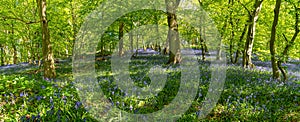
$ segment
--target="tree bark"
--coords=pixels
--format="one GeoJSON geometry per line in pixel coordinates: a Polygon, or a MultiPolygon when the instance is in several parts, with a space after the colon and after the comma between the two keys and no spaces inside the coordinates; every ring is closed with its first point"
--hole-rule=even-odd
{"type": "Polygon", "coordinates": [[[243,47],[241,45],[243,41],[244,36],[246,33],[248,25],[246,23],[244,27],[244,28],[239,40],[238,47],[236,51],[236,56],[234,62],[234,64],[236,64],[238,60],[239,55],[241,52],[239,48],[243,47]]]}
{"type": "MultiPolygon", "coordinates": [[[[288,51],[291,46],[294,45],[296,39],[300,31],[299,28],[299,14],[300,13],[296,12],[295,17],[295,32],[291,40],[289,41],[285,35],[283,34],[284,37],[287,43],[287,45],[285,47],[283,53],[282,51],[282,56],[279,60],[278,63],[278,67],[283,75],[284,79],[285,82],[288,78],[288,76],[285,70],[285,69],[282,68],[281,63],[286,63],[286,62],[288,59],[288,51]]],[[[295,5],[294,7],[297,12],[297,10],[298,9],[295,5]]]]}
{"type": "Polygon", "coordinates": [[[275,48],[276,34],[276,29],[278,22],[279,14],[280,10],[281,0],[276,0],[276,5],[274,11],[274,19],[272,27],[271,36],[270,45],[271,61],[272,65],[273,77],[275,79],[280,80],[280,75],[277,63],[278,63],[276,57],[275,58],[276,52],[275,48]]]}
{"type": "Polygon", "coordinates": [[[2,67],[5,63],[4,57],[5,55],[4,47],[1,43],[0,45],[1,53],[1,65],[2,67]]]}
{"type": "Polygon", "coordinates": [[[52,48],[50,41],[50,33],[48,27],[48,21],[46,17],[46,0],[37,0],[37,5],[39,9],[39,13],[41,22],[42,32],[42,40],[43,60],[44,74],[44,78],[49,78],[51,79],[56,77],[56,73],[55,68],[53,55],[52,48]]]}
{"type": "Polygon", "coordinates": [[[132,55],[134,53],[133,40],[133,33],[131,32],[129,32],[129,36],[130,44],[130,51],[132,55]]]}
{"type": "Polygon", "coordinates": [[[262,4],[263,0],[256,0],[254,5],[254,9],[252,13],[249,10],[249,18],[248,22],[250,23],[248,27],[248,31],[247,38],[245,45],[243,56],[243,67],[246,68],[253,68],[254,66],[251,59],[253,46],[255,36],[256,26],[257,21],[259,16],[258,16],[261,10],[262,6],[262,4]]]}
{"type": "MultiPolygon", "coordinates": [[[[234,63],[234,57],[233,55],[234,51],[233,53],[234,44],[234,40],[233,42],[235,35],[234,28],[235,28],[233,20],[232,12],[231,10],[229,17],[229,22],[232,29],[231,32],[230,47],[229,52],[230,50],[230,59],[231,63],[234,63]]],[[[229,0],[228,5],[229,3],[229,5],[228,9],[232,9],[234,5],[234,1],[233,0],[229,0]]]]}
{"type": "Polygon", "coordinates": [[[169,53],[169,59],[168,64],[173,64],[180,63],[181,61],[180,43],[178,30],[178,26],[176,14],[176,10],[180,2],[180,0],[166,0],[165,3],[166,1],[167,14],[169,30],[168,33],[168,39],[170,52],[169,53]]]}
{"type": "MultiPolygon", "coordinates": [[[[72,36],[73,38],[72,43],[72,47],[76,46],[75,45],[76,38],[77,32],[77,26],[76,21],[77,19],[75,9],[74,11],[75,4],[73,0],[71,0],[71,10],[72,18],[71,16],[72,20],[71,23],[72,21],[72,32],[73,32],[72,36]]],[[[67,56],[68,57],[69,57],[68,53],[67,56]]],[[[67,48],[66,48],[67,50],[69,49],[67,48]]],[[[73,52],[72,53],[73,55],[73,52]]]]}
{"type": "MultiPolygon", "coordinates": [[[[206,37],[205,39],[206,35],[206,30],[204,25],[203,27],[205,19],[205,18],[201,16],[201,20],[200,22],[202,26],[200,28],[200,42],[201,48],[202,52],[201,50],[202,57],[202,61],[205,61],[206,57],[205,56],[208,51],[206,43],[206,37]]],[[[200,5],[201,8],[203,5],[203,4],[202,0],[198,0],[198,1],[200,5]]]]}
{"type": "Polygon", "coordinates": [[[13,36],[14,36],[14,24],[12,23],[11,29],[12,39],[13,43],[12,41],[13,55],[13,64],[17,64],[18,62],[17,52],[17,48],[15,42],[15,40],[13,36]]]}
{"type": "Polygon", "coordinates": [[[124,28],[124,24],[125,23],[121,22],[119,24],[119,56],[123,56],[123,40],[124,28]]]}

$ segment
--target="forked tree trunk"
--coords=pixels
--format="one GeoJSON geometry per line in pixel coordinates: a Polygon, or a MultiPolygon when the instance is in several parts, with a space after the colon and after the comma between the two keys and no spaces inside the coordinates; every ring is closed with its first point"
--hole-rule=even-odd
{"type": "MultiPolygon", "coordinates": [[[[278,63],[278,67],[283,75],[284,79],[285,82],[288,78],[287,74],[284,68],[282,68],[281,63],[286,63],[286,62],[288,59],[288,52],[291,46],[294,45],[296,39],[300,31],[299,28],[299,13],[297,12],[295,12],[295,32],[291,40],[289,41],[285,35],[283,34],[285,41],[286,39],[287,45],[285,47],[283,52],[282,53],[282,58],[279,59],[278,63]]],[[[298,8],[294,5],[295,10],[297,11],[298,8]]]]}
{"type": "Polygon", "coordinates": [[[176,14],[176,10],[180,2],[180,0],[165,0],[166,4],[168,19],[168,23],[169,29],[168,34],[169,50],[170,48],[169,55],[169,59],[168,64],[173,64],[180,63],[181,61],[180,43],[178,30],[178,26],[176,14]]]}
{"type": "Polygon", "coordinates": [[[39,9],[39,13],[41,22],[42,30],[42,41],[43,59],[44,77],[45,78],[49,78],[51,79],[56,77],[56,73],[55,68],[53,55],[52,48],[50,41],[50,35],[48,27],[48,22],[46,16],[46,0],[37,0],[37,4],[39,9]]]}
{"type": "Polygon", "coordinates": [[[280,80],[280,73],[278,67],[277,60],[275,56],[276,54],[275,46],[276,36],[276,29],[278,22],[279,14],[280,10],[281,0],[276,0],[276,5],[274,11],[274,19],[272,27],[271,36],[270,45],[271,61],[272,65],[273,77],[275,79],[280,80]]]}
{"type": "Polygon", "coordinates": [[[246,68],[252,68],[255,66],[252,64],[251,55],[252,57],[252,52],[254,41],[256,28],[256,24],[259,16],[258,16],[261,10],[262,6],[262,4],[263,0],[256,0],[254,6],[254,10],[252,12],[248,11],[249,13],[249,18],[248,22],[250,23],[248,27],[248,31],[247,38],[245,45],[243,56],[243,67],[246,68]]]}

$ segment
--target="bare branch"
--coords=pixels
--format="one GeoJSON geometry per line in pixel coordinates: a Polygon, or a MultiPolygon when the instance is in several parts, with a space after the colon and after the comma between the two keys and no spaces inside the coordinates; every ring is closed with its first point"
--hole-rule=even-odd
{"type": "Polygon", "coordinates": [[[237,0],[238,2],[239,3],[245,8],[249,15],[251,15],[251,13],[249,9],[242,3],[239,1],[241,0],[237,0]]]}
{"type": "Polygon", "coordinates": [[[283,36],[286,42],[288,42],[288,40],[286,36],[285,35],[284,33],[283,36]]]}

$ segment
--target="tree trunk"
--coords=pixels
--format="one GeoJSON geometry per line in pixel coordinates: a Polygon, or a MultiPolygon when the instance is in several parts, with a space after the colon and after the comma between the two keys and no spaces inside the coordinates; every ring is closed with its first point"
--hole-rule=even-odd
{"type": "MultiPolygon", "coordinates": [[[[221,42],[218,43],[218,45],[217,49],[218,47],[217,51],[217,55],[216,60],[221,60],[222,50],[222,43],[223,39],[221,39],[221,42]]],[[[227,20],[224,24],[223,28],[222,26],[221,37],[223,38],[227,27],[227,20]]]]}
{"type": "Polygon", "coordinates": [[[15,44],[15,43],[12,44],[13,50],[13,64],[17,64],[18,62],[17,52],[17,48],[15,44]]]}
{"type": "MultiPolygon", "coordinates": [[[[234,56],[233,55],[234,51],[233,53],[234,43],[234,39],[235,35],[234,28],[234,24],[232,14],[232,12],[230,12],[229,22],[230,24],[232,29],[231,32],[230,47],[230,51],[229,49],[230,53],[230,59],[231,63],[234,63],[234,56]]],[[[234,5],[234,1],[233,0],[229,0],[229,5],[228,9],[232,9],[234,5]]]]}
{"type": "MultiPolygon", "coordinates": [[[[205,26],[202,25],[206,24],[204,22],[205,17],[201,16],[201,22],[200,20],[201,25],[200,30],[200,43],[201,47],[202,61],[205,61],[206,57],[205,56],[208,51],[206,43],[206,38],[205,40],[206,35],[206,31],[205,26]]],[[[203,5],[203,4],[202,0],[198,0],[198,1],[200,5],[201,8],[203,5]]]]}
{"type": "Polygon", "coordinates": [[[273,78],[279,80],[280,80],[280,75],[277,63],[278,63],[276,58],[275,55],[276,55],[275,44],[274,45],[276,38],[276,29],[278,22],[279,14],[280,10],[281,0],[276,0],[276,5],[274,11],[274,20],[273,22],[271,35],[270,46],[271,60],[272,64],[273,78]]]}
{"type": "Polygon", "coordinates": [[[243,47],[241,45],[243,41],[244,36],[246,33],[248,25],[246,23],[245,26],[241,35],[240,38],[238,45],[238,47],[236,51],[236,56],[234,62],[235,65],[237,63],[240,52],[241,52],[239,48],[243,47]]]}
{"type": "Polygon", "coordinates": [[[48,27],[48,22],[46,16],[46,0],[37,0],[37,4],[39,9],[39,13],[41,22],[42,30],[42,39],[43,45],[42,43],[43,56],[43,60],[44,74],[44,78],[49,78],[51,79],[56,77],[56,73],[55,68],[53,55],[52,48],[50,41],[50,35],[48,27]]]}
{"type": "Polygon", "coordinates": [[[5,63],[4,57],[5,55],[4,47],[1,43],[0,45],[1,53],[1,65],[2,67],[5,63]]]}
{"type": "Polygon", "coordinates": [[[133,47],[134,49],[133,44],[133,33],[131,32],[129,32],[129,36],[130,44],[130,50],[132,55],[134,52],[134,51],[133,47]]]}
{"type": "Polygon", "coordinates": [[[166,1],[167,10],[169,31],[168,32],[168,39],[170,52],[169,53],[169,59],[168,64],[173,64],[180,63],[181,61],[180,43],[178,30],[178,26],[176,14],[176,10],[180,2],[180,0],[166,0],[165,3],[166,1]]]}
{"type": "Polygon", "coordinates": [[[125,23],[121,22],[119,24],[119,56],[123,56],[123,40],[124,28],[124,24],[125,23]]]}
{"type": "Polygon", "coordinates": [[[254,9],[252,13],[250,11],[249,14],[249,18],[248,22],[250,23],[248,27],[248,31],[247,38],[245,45],[243,56],[243,67],[246,68],[253,68],[254,66],[251,59],[254,40],[255,36],[256,26],[257,21],[259,16],[258,16],[261,10],[262,6],[262,4],[263,0],[256,0],[254,5],[254,9]]]}
{"type": "MultiPolygon", "coordinates": [[[[281,63],[283,63],[284,62],[285,64],[288,59],[288,51],[291,46],[294,45],[296,39],[300,31],[299,28],[299,14],[297,11],[295,15],[295,32],[291,40],[289,41],[285,35],[283,34],[284,37],[287,43],[287,45],[285,47],[283,52],[282,53],[282,58],[279,59],[278,63],[278,67],[283,75],[284,79],[285,82],[288,78],[287,74],[285,70],[285,69],[282,68],[281,63]]],[[[296,12],[297,10],[298,8],[295,6],[294,5],[296,12]]]]}
{"type": "MultiPolygon", "coordinates": [[[[71,0],[71,7],[72,21],[71,20],[72,24],[72,30],[73,32],[72,37],[73,35],[72,48],[71,49],[74,47],[76,39],[77,32],[77,28],[76,19],[77,19],[75,10],[74,9],[75,5],[73,4],[75,4],[73,0],[71,0]]],[[[68,53],[67,56],[68,57],[69,57],[68,53]]],[[[73,52],[72,53],[73,55],[73,52]]]]}
{"type": "Polygon", "coordinates": [[[231,34],[230,47],[230,57],[231,63],[234,63],[233,51],[234,45],[234,40],[233,42],[235,34],[233,28],[234,30],[234,23],[233,25],[232,15],[230,15],[230,20],[229,21],[232,28],[231,34]]]}
{"type": "MultiPolygon", "coordinates": [[[[15,38],[13,37],[12,38],[13,43],[12,41],[13,55],[13,64],[17,64],[18,62],[17,52],[17,48],[15,42],[15,38]]],[[[14,24],[12,24],[11,28],[11,32],[12,36],[15,36],[14,35],[14,24]]]]}

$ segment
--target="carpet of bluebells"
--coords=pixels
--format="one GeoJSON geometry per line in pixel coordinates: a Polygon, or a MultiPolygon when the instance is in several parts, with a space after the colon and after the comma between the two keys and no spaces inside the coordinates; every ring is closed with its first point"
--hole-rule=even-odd
{"type": "MultiPolygon", "coordinates": [[[[228,65],[226,75],[226,79],[224,89],[217,104],[207,117],[200,120],[197,116],[201,107],[202,102],[204,99],[208,90],[211,70],[209,67],[209,62],[205,62],[199,61],[201,74],[200,73],[201,82],[199,86],[198,94],[191,106],[181,117],[178,121],[273,121],[300,121],[300,82],[299,73],[300,69],[294,68],[300,65],[296,62],[286,65],[287,69],[291,72],[287,82],[275,81],[271,79],[272,75],[269,69],[269,63],[263,62],[257,62],[257,69],[245,69],[235,65],[228,65]]],[[[87,106],[81,102],[73,81],[71,62],[67,62],[56,64],[58,76],[57,79],[43,79],[42,72],[34,73],[33,71],[37,70],[38,66],[27,65],[23,64],[18,66],[4,67],[0,67],[0,121],[19,121],[23,122],[40,121],[97,121],[89,112],[87,106]]],[[[128,96],[127,93],[117,87],[114,82],[109,60],[106,61],[97,61],[95,65],[96,70],[99,75],[97,78],[102,90],[113,106],[115,106],[121,110],[137,114],[144,114],[154,112],[159,110],[169,103],[176,96],[180,83],[180,72],[170,72],[164,89],[155,96],[140,100],[138,96],[128,96]]],[[[130,72],[132,72],[131,78],[135,81],[136,85],[141,87],[146,86],[151,82],[146,72],[155,64],[162,64],[167,61],[167,57],[159,56],[142,56],[132,59],[130,63],[130,72]]],[[[166,65],[164,67],[171,69],[177,69],[178,65],[170,66],[166,65]]]]}

